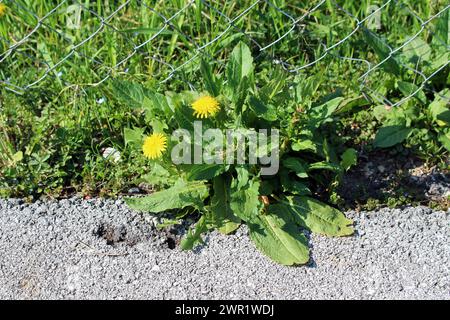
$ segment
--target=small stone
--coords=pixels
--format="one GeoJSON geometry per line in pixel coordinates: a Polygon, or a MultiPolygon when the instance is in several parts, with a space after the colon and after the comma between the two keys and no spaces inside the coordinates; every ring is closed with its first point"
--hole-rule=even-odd
{"type": "Polygon", "coordinates": [[[135,187],[131,188],[128,190],[129,195],[130,194],[139,194],[141,192],[139,188],[135,187]]]}
{"type": "Polygon", "coordinates": [[[160,272],[161,270],[159,266],[158,265],[154,265],[151,270],[153,272],[160,272]]]}
{"type": "Polygon", "coordinates": [[[116,149],[112,147],[108,147],[103,150],[103,155],[102,153],[103,158],[112,160],[112,161],[116,163],[121,161],[121,152],[116,149]]]}
{"type": "Polygon", "coordinates": [[[43,217],[42,217],[38,218],[39,225],[40,224],[44,226],[47,227],[50,225],[49,221],[45,218],[43,217]]]}

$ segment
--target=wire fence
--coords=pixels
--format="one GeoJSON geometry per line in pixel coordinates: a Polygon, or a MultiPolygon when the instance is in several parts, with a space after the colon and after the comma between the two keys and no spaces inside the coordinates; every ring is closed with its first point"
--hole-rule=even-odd
{"type": "Polygon", "coordinates": [[[303,74],[317,67],[327,66],[333,63],[351,63],[358,72],[348,76],[355,77],[359,89],[367,99],[391,106],[399,106],[423,90],[438,93],[431,82],[449,67],[450,40],[436,30],[437,20],[449,16],[450,5],[443,5],[438,1],[427,17],[419,14],[414,6],[405,1],[389,0],[365,7],[364,12],[356,10],[351,1],[322,0],[313,2],[255,0],[241,5],[234,1],[189,0],[168,2],[135,0],[117,1],[42,1],[41,5],[30,5],[34,1],[20,0],[0,0],[0,87],[21,95],[49,80],[64,87],[79,86],[98,86],[110,78],[126,74],[144,75],[160,83],[167,83],[179,77],[195,88],[192,79],[185,75],[195,71],[201,58],[224,64],[226,53],[235,39],[243,39],[249,42],[260,60],[283,68],[289,74],[303,74]],[[392,100],[385,90],[377,86],[378,72],[388,72],[397,65],[401,68],[414,85],[403,95],[392,100]],[[396,30],[387,23],[398,18],[390,16],[394,12],[402,15],[397,27],[408,28],[409,36],[391,34],[396,30]],[[371,53],[362,54],[357,50],[367,50],[367,44],[358,49],[364,34],[372,41],[371,53]],[[330,16],[340,23],[327,25],[330,16]],[[77,77],[80,73],[90,74],[87,78],[77,77]],[[435,47],[431,47],[426,40],[431,38],[435,47]],[[91,79],[83,84],[81,79],[91,79]],[[434,53],[436,46],[440,54],[434,53]]]}

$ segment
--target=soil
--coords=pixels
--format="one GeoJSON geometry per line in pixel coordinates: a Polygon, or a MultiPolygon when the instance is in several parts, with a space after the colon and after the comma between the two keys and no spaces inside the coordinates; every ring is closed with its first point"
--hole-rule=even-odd
{"type": "Polygon", "coordinates": [[[442,170],[435,166],[429,166],[420,159],[412,157],[388,154],[388,152],[377,151],[365,156],[360,156],[358,164],[345,175],[338,191],[347,208],[358,209],[373,209],[384,206],[396,207],[404,205],[425,205],[445,210],[449,208],[450,186],[450,174],[448,170],[442,170]]]}

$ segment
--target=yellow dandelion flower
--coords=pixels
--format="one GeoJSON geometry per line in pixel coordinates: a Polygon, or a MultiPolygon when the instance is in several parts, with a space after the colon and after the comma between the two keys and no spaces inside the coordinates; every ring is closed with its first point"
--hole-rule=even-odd
{"type": "Polygon", "coordinates": [[[220,107],[219,102],[214,98],[210,96],[205,96],[198,99],[191,105],[194,110],[194,115],[198,118],[206,118],[210,116],[213,116],[219,111],[220,107]]]}
{"type": "Polygon", "coordinates": [[[6,13],[7,7],[4,3],[0,3],[0,17],[4,15],[6,13]]]}
{"type": "Polygon", "coordinates": [[[163,134],[159,133],[155,133],[145,138],[144,143],[142,148],[145,156],[151,159],[156,159],[161,157],[163,153],[167,148],[167,139],[163,134]]]}

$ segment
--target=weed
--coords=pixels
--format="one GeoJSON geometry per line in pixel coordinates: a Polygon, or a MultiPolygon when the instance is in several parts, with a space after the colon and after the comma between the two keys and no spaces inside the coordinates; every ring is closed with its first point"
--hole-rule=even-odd
{"type": "Polygon", "coordinates": [[[202,241],[201,234],[210,229],[216,229],[226,234],[234,231],[242,222],[249,226],[251,238],[260,250],[279,263],[288,265],[308,263],[309,259],[307,240],[300,228],[331,236],[345,236],[353,233],[352,222],[336,209],[316,199],[313,191],[332,194],[344,172],[356,163],[356,151],[350,148],[338,153],[328,142],[329,138],[319,130],[324,123],[331,122],[337,109],[345,103],[342,97],[315,100],[310,81],[305,79],[296,84],[296,90],[290,90],[286,83],[284,74],[277,72],[270,77],[265,74],[256,73],[250,50],[244,43],[239,43],[232,52],[226,67],[224,74],[213,74],[208,64],[202,61],[201,70],[206,93],[190,91],[179,93],[167,92],[163,95],[136,83],[116,81],[113,87],[118,99],[124,103],[130,103],[145,115],[152,133],[144,139],[145,129],[127,129],[125,140],[148,158],[153,167],[144,177],[150,183],[163,189],[143,198],[128,198],[127,203],[134,209],[156,213],[173,210],[183,217],[192,212],[200,212],[201,216],[194,229],[190,230],[181,244],[183,249],[191,249],[202,241]],[[270,132],[270,139],[262,139],[261,132],[270,132]],[[227,134],[225,139],[221,134],[225,129],[227,134]]]}

